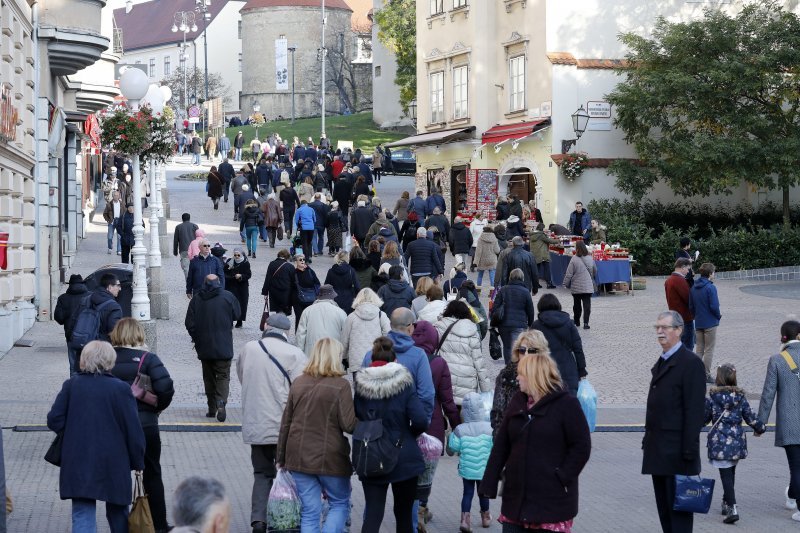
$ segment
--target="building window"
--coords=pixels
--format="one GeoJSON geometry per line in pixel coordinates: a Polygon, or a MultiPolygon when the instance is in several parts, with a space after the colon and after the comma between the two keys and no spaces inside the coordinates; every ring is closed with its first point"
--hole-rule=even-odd
{"type": "Polygon", "coordinates": [[[375,76],[376,78],[381,76],[381,66],[375,66],[374,78],[375,76]]]}
{"type": "Polygon", "coordinates": [[[242,53],[239,53],[238,56],[238,68],[239,72],[242,72],[242,53]]]}
{"type": "Polygon", "coordinates": [[[444,13],[444,0],[430,0],[430,12],[431,16],[432,16],[444,13]]]}
{"type": "Polygon", "coordinates": [[[510,109],[511,112],[522,110],[526,108],[525,89],[525,55],[511,58],[509,61],[510,109]]]}
{"type": "Polygon", "coordinates": [[[444,72],[435,72],[430,75],[430,93],[431,115],[431,123],[436,124],[444,122],[444,72]]]}
{"type": "Polygon", "coordinates": [[[149,61],[149,70],[148,70],[150,79],[151,78],[155,78],[156,76],[156,59],[154,58],[150,58],[149,61]]]}
{"type": "Polygon", "coordinates": [[[238,39],[242,39],[242,22],[240,19],[238,22],[238,39]]]}
{"type": "Polygon", "coordinates": [[[468,66],[462,66],[453,68],[453,119],[462,119],[469,117],[468,104],[468,66]]]}
{"type": "Polygon", "coordinates": [[[165,56],[164,59],[164,76],[167,77],[171,75],[171,60],[170,56],[165,56]]]}
{"type": "Polygon", "coordinates": [[[462,8],[460,7],[465,7],[469,4],[467,0],[453,0],[453,9],[462,8]]]}

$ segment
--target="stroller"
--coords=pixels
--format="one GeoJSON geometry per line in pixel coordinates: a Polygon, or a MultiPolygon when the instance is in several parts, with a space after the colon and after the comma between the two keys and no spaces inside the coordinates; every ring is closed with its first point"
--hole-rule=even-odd
{"type": "Polygon", "coordinates": [[[298,232],[291,240],[289,251],[293,260],[295,259],[295,255],[299,252],[303,253],[302,244],[302,240],[298,232]]]}

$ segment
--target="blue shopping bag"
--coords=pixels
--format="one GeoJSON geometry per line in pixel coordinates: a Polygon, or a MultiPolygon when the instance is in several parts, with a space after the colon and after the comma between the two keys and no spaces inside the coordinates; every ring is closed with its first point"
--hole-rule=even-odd
{"type": "Polygon", "coordinates": [[[596,426],[597,396],[595,389],[587,379],[584,379],[579,382],[579,386],[577,396],[589,426],[590,432],[594,432],[596,426]]]}
{"type": "Polygon", "coordinates": [[[707,514],[709,512],[715,483],[715,479],[708,479],[696,476],[675,475],[675,482],[676,486],[673,510],[686,512],[707,514]]]}

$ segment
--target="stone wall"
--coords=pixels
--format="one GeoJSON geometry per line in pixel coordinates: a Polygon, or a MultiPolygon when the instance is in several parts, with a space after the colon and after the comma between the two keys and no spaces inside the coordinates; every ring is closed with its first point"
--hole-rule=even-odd
{"type": "MultiPolygon", "coordinates": [[[[274,120],[279,114],[287,118],[291,116],[291,101],[292,53],[288,55],[289,90],[276,91],[275,69],[275,40],[284,35],[288,40],[288,46],[298,48],[294,54],[295,98],[295,117],[318,115],[320,111],[319,100],[320,67],[317,50],[321,45],[321,31],[320,10],[316,8],[287,6],[250,9],[242,12],[242,88],[240,107],[243,117],[253,113],[253,104],[258,103],[267,120],[274,120]]],[[[330,49],[338,46],[339,34],[348,35],[351,31],[351,12],[346,10],[327,8],[326,47],[330,49]]],[[[338,109],[336,90],[329,90],[326,95],[328,109],[338,109]]]]}

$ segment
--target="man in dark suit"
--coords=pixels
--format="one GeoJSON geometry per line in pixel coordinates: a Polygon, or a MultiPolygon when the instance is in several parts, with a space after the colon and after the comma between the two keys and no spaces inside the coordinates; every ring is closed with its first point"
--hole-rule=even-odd
{"type": "Polygon", "coordinates": [[[691,533],[693,526],[693,514],[673,510],[675,490],[675,475],[698,475],[701,471],[699,436],[704,421],[705,389],[705,370],[702,360],[681,343],[683,320],[680,314],[673,310],[659,314],[655,327],[658,341],[662,349],[661,357],[651,370],[652,376],[647,403],[645,430],[642,447],[643,451],[642,474],[652,476],[654,489],[660,522],[664,533],[691,533]]]}

